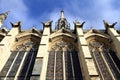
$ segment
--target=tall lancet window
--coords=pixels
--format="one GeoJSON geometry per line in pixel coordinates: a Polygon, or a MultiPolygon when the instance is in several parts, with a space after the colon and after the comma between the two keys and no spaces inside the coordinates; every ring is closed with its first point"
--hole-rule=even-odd
{"type": "Polygon", "coordinates": [[[78,57],[78,54],[74,47],[70,44],[66,42],[62,41],[57,43],[53,46],[52,47],[51,51],[49,51],[49,56],[47,69],[46,80],[75,80],[79,79],[77,80],[82,80],[82,77],[80,65],[78,57]]]}
{"type": "Polygon", "coordinates": [[[17,46],[17,48],[13,51],[11,51],[11,54],[5,65],[0,73],[0,80],[15,80],[13,79],[22,80],[29,80],[30,77],[32,72],[33,66],[37,52],[37,48],[38,48],[34,43],[30,41],[31,42],[27,42],[21,45],[17,46]]]}
{"type": "Polygon", "coordinates": [[[119,68],[118,63],[120,65],[120,61],[114,52],[111,48],[110,49],[108,45],[107,47],[104,43],[100,42],[94,41],[90,43],[90,47],[91,53],[93,57],[96,64],[97,68],[102,80],[119,80],[120,78],[120,67],[119,68]]]}

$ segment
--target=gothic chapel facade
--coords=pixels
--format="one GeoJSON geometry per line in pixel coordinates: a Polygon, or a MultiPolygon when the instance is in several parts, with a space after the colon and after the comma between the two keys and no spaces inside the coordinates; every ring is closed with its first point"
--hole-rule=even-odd
{"type": "MultiPolygon", "coordinates": [[[[105,30],[94,30],[96,29],[84,30],[83,27],[85,22],[80,23],[79,21],[75,21],[74,24],[74,30],[70,30],[70,25],[64,15],[64,11],[61,11],[61,15],[57,22],[54,30],[51,29],[52,21],[48,21],[44,23],[43,24],[43,30],[39,30],[35,28],[33,28],[29,30],[21,30],[21,22],[15,23],[11,23],[12,29],[10,30],[5,29],[7,28],[0,28],[0,80],[120,80],[120,31],[116,30],[114,27],[116,23],[110,24],[105,21],[104,20],[105,30]]],[[[4,21],[7,17],[8,13],[4,13],[0,14],[0,27],[3,25],[4,21]]]]}

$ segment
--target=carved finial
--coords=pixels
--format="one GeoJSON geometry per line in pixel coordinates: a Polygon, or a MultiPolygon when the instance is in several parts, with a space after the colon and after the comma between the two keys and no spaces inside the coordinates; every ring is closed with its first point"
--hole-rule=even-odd
{"type": "Polygon", "coordinates": [[[76,20],[74,23],[76,27],[81,27],[82,28],[85,23],[85,21],[81,23],[80,22],[76,20]]]}
{"type": "Polygon", "coordinates": [[[21,21],[18,22],[14,24],[11,22],[10,22],[12,26],[12,28],[18,28],[20,32],[21,30],[21,21]]]}
{"type": "Polygon", "coordinates": [[[13,28],[14,27],[21,27],[21,21],[18,22],[14,24],[11,22],[10,22],[13,28]]]}
{"type": "Polygon", "coordinates": [[[59,18],[64,19],[65,18],[64,13],[63,9],[62,11],[61,9],[61,17],[59,18]]]}
{"type": "Polygon", "coordinates": [[[118,23],[116,22],[114,22],[111,26],[115,27],[114,26],[118,23]]]}
{"type": "Polygon", "coordinates": [[[43,21],[42,23],[45,28],[46,27],[51,26],[51,25],[53,21],[49,20],[48,21],[44,23],[43,21]]]}
{"type": "Polygon", "coordinates": [[[13,24],[11,21],[10,23],[12,26],[12,28],[18,28],[19,32],[21,31],[21,21],[18,22],[13,24]]]}
{"type": "Polygon", "coordinates": [[[114,24],[110,24],[104,20],[103,21],[103,22],[106,28],[111,27],[109,28],[114,28],[114,26],[118,23],[116,22],[112,23],[114,24]]]}

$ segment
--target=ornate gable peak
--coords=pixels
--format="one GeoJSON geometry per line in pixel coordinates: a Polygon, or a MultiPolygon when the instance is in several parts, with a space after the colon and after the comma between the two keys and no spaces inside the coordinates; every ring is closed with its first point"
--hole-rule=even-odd
{"type": "Polygon", "coordinates": [[[51,39],[58,36],[63,36],[63,35],[71,37],[75,39],[76,39],[76,36],[71,32],[70,31],[63,28],[51,34],[50,37],[51,39]]]}
{"type": "Polygon", "coordinates": [[[98,31],[92,28],[91,28],[88,33],[100,33],[98,31]]]}
{"type": "Polygon", "coordinates": [[[67,33],[68,30],[67,30],[63,28],[61,28],[61,29],[57,31],[60,33],[67,33]]]}
{"type": "Polygon", "coordinates": [[[40,31],[36,29],[38,28],[34,27],[31,29],[31,33],[36,33],[40,35],[42,35],[40,31]]]}
{"type": "Polygon", "coordinates": [[[35,29],[30,29],[32,30],[25,31],[21,31],[16,37],[16,39],[25,38],[27,37],[25,36],[32,36],[30,35],[35,36],[36,36],[40,38],[41,38],[41,34],[42,35],[39,31],[35,29]]]}
{"type": "Polygon", "coordinates": [[[62,28],[54,33],[58,34],[56,33],[62,33],[73,34],[71,31],[63,28],[62,28]]]}
{"type": "Polygon", "coordinates": [[[91,28],[85,35],[86,39],[87,38],[91,36],[100,36],[105,38],[109,38],[109,36],[101,31],[91,28]]]}

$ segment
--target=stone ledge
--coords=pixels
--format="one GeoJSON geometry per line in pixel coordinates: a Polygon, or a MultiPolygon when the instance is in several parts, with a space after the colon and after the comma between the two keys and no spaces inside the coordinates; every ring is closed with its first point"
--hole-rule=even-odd
{"type": "Polygon", "coordinates": [[[42,45],[47,45],[45,44],[39,44],[42,45]]]}
{"type": "Polygon", "coordinates": [[[48,34],[44,34],[41,36],[48,36],[48,34]]]}
{"type": "Polygon", "coordinates": [[[0,44],[0,46],[4,46],[4,44],[0,44]]]}
{"type": "Polygon", "coordinates": [[[81,44],[81,46],[88,46],[88,44],[81,44]]]}
{"type": "Polygon", "coordinates": [[[8,36],[13,36],[11,35],[7,34],[9,35],[5,35],[8,36]]]}

